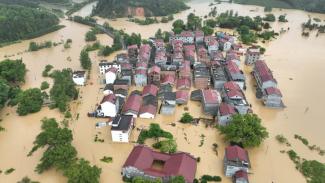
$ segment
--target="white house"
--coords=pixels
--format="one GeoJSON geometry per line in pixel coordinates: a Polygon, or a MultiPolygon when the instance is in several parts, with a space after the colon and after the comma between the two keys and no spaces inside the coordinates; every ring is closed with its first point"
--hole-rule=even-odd
{"type": "Polygon", "coordinates": [[[219,50],[219,46],[218,42],[214,39],[211,40],[211,41],[207,43],[208,51],[209,55],[210,54],[214,51],[218,51],[219,50]]]}
{"type": "Polygon", "coordinates": [[[223,51],[229,51],[231,49],[232,45],[232,43],[228,41],[226,41],[225,43],[224,41],[223,47],[223,51]]]}
{"type": "Polygon", "coordinates": [[[107,84],[103,90],[103,94],[106,96],[114,93],[114,88],[113,84],[107,84]]]}
{"type": "Polygon", "coordinates": [[[101,61],[99,64],[99,70],[100,74],[105,74],[107,70],[113,67],[117,69],[118,72],[121,72],[121,65],[115,62],[110,62],[110,63],[104,60],[105,61],[101,61]]]}
{"type": "Polygon", "coordinates": [[[105,80],[106,84],[113,84],[115,81],[117,77],[117,69],[113,67],[112,67],[108,69],[105,74],[105,80]]]}
{"type": "Polygon", "coordinates": [[[127,143],[129,142],[129,138],[134,127],[134,123],[135,123],[134,119],[132,115],[117,115],[113,120],[111,126],[112,124],[111,131],[112,141],[115,142],[120,142],[127,143]]]}
{"type": "Polygon", "coordinates": [[[261,52],[260,54],[260,49],[258,48],[249,48],[246,53],[245,62],[246,65],[251,65],[255,63],[256,63],[256,61],[260,60],[261,52]]]}
{"type": "Polygon", "coordinates": [[[102,100],[99,107],[98,106],[97,112],[99,116],[108,117],[115,117],[117,115],[118,107],[119,107],[117,103],[116,96],[114,94],[110,94],[110,95],[105,96],[102,100]]]}
{"type": "Polygon", "coordinates": [[[85,85],[86,77],[86,72],[84,71],[76,71],[74,72],[73,73],[73,78],[72,76],[73,81],[76,85],[83,86],[85,85]]]}

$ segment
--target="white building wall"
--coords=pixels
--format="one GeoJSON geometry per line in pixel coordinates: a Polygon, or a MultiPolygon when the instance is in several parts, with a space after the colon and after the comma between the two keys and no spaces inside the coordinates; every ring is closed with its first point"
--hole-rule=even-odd
{"type": "Polygon", "coordinates": [[[115,130],[113,131],[112,129],[111,133],[112,137],[112,141],[115,142],[119,142],[128,143],[129,141],[129,133],[127,132],[123,133],[123,131],[115,131],[115,130]]]}
{"type": "Polygon", "coordinates": [[[112,72],[109,72],[105,73],[105,78],[106,84],[113,84],[116,79],[116,74],[112,72]]]}
{"type": "Polygon", "coordinates": [[[85,82],[85,78],[81,77],[77,78],[73,78],[73,82],[77,85],[82,86],[84,86],[85,82]]]}
{"type": "Polygon", "coordinates": [[[114,117],[118,114],[117,113],[116,105],[109,102],[104,102],[106,103],[101,104],[102,111],[105,117],[114,117]]]}
{"type": "Polygon", "coordinates": [[[142,113],[144,114],[140,114],[139,117],[142,118],[147,119],[151,119],[155,118],[155,115],[148,113],[142,113]]]}

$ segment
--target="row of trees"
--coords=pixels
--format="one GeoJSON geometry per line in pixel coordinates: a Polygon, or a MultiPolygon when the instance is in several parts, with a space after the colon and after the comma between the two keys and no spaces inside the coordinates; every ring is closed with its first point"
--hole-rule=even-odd
{"type": "Polygon", "coordinates": [[[30,156],[36,151],[40,148],[46,148],[45,152],[44,152],[39,164],[36,167],[35,171],[41,174],[45,171],[49,170],[50,168],[54,168],[58,170],[63,172],[64,176],[68,178],[68,183],[77,183],[84,182],[99,183],[100,173],[101,175],[101,169],[96,166],[91,166],[87,160],[77,158],[77,150],[71,145],[73,138],[72,131],[64,126],[64,128],[60,127],[56,120],[53,118],[48,119],[46,118],[42,120],[42,124],[41,128],[42,130],[33,143],[34,145],[28,156],[30,156]]]}

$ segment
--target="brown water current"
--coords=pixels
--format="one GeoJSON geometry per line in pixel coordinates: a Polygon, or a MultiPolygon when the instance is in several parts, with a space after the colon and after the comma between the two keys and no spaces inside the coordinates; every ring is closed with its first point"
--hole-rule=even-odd
{"type": "MultiPolygon", "coordinates": [[[[273,138],[278,134],[283,134],[291,142],[292,147],[301,157],[325,162],[325,156],[321,156],[310,150],[301,143],[293,138],[294,134],[298,134],[308,139],[310,143],[325,148],[325,123],[323,117],[325,98],[321,97],[325,92],[325,53],[325,34],[315,38],[315,32],[308,38],[301,37],[301,23],[306,21],[309,15],[325,20],[325,15],[309,13],[296,10],[282,10],[276,9],[272,12],[277,16],[281,14],[287,14],[288,23],[272,23],[273,28],[277,30],[290,27],[289,31],[281,35],[277,39],[265,44],[267,50],[264,58],[271,69],[278,83],[284,97],[284,103],[288,107],[282,110],[266,109],[255,97],[254,81],[250,74],[251,68],[243,65],[242,68],[246,73],[248,84],[245,94],[255,113],[261,117],[263,125],[267,127],[270,136],[260,147],[249,150],[252,167],[250,177],[250,182],[259,183],[285,183],[292,182],[301,183],[306,182],[304,178],[295,168],[288,156],[279,152],[290,149],[280,144],[273,138]]],[[[73,102],[71,106],[74,117],[70,124],[74,137],[73,144],[76,148],[79,156],[102,168],[101,182],[110,183],[122,183],[120,170],[134,144],[120,144],[112,143],[108,128],[95,129],[95,123],[102,120],[89,118],[85,115],[101,100],[103,95],[99,81],[98,62],[102,59],[113,60],[115,54],[105,58],[98,57],[94,51],[91,55],[93,63],[90,79],[87,86],[80,88],[81,98],[77,101],[73,102]],[[103,156],[113,156],[113,163],[107,164],[100,161],[103,156]],[[103,143],[94,143],[95,134],[106,141],[103,143]],[[79,119],[75,120],[78,113],[80,115],[79,119]]],[[[23,117],[16,116],[15,108],[5,108],[0,113],[1,125],[7,130],[0,133],[0,170],[4,171],[10,168],[16,168],[14,172],[9,175],[0,174],[0,182],[8,183],[16,182],[26,175],[32,179],[45,183],[67,182],[60,171],[51,170],[39,175],[34,170],[42,154],[42,150],[38,151],[31,157],[27,157],[35,138],[40,131],[40,120],[44,117],[54,117],[61,121],[64,117],[56,110],[51,110],[44,108],[40,112],[23,117]]],[[[24,52],[27,48],[30,41],[26,41],[6,47],[0,49],[0,60],[3,60],[5,55],[16,55],[9,58],[22,58],[28,70],[23,88],[39,87],[41,82],[45,80],[52,81],[41,76],[46,64],[54,65],[55,69],[70,68],[74,70],[80,69],[79,56],[81,50],[86,44],[83,37],[90,27],[67,21],[61,20],[66,27],[56,32],[34,39],[36,42],[51,40],[57,42],[71,38],[73,41],[70,49],[64,49],[62,44],[56,47],[35,52],[24,52]],[[72,61],[67,61],[69,56],[72,61]]],[[[206,174],[222,176],[223,182],[230,183],[230,179],[223,176],[223,158],[225,144],[216,129],[206,128],[204,124],[196,126],[184,125],[177,122],[184,111],[184,107],[178,106],[175,115],[171,116],[158,115],[154,120],[137,119],[137,128],[146,127],[152,122],[159,123],[164,129],[173,133],[177,140],[178,150],[188,152],[201,159],[197,171],[196,177],[206,174]],[[218,144],[218,156],[212,149],[213,142],[218,144]],[[201,139],[201,134],[205,135],[203,146],[199,147],[201,139]],[[170,126],[172,122],[176,122],[176,127],[170,126]]],[[[109,22],[113,27],[124,30],[129,33],[134,32],[140,33],[145,38],[153,36],[157,29],[170,30],[172,23],[142,26],[129,22],[124,19],[109,22]]],[[[262,7],[231,4],[221,4],[217,6],[218,13],[232,9],[240,15],[264,15],[262,7]]],[[[209,13],[210,9],[209,5],[211,1],[202,1],[196,0],[189,3],[192,8],[176,15],[175,19],[181,18],[185,19],[189,12],[194,12],[198,15],[203,16],[209,13]]],[[[195,117],[205,117],[201,111],[201,105],[196,102],[188,102],[189,112],[195,117]]],[[[109,45],[113,42],[107,35],[97,35],[98,40],[103,44],[109,45]]],[[[136,141],[139,132],[134,129],[131,140],[136,141]]],[[[89,12],[78,12],[78,14],[86,14],[89,12]]],[[[109,21],[99,18],[100,22],[109,21]]]]}

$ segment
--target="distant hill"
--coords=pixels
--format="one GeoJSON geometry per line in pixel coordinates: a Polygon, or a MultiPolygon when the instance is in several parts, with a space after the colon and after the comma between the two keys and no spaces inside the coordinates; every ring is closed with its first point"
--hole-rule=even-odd
{"type": "Polygon", "coordinates": [[[22,6],[12,5],[0,5],[0,44],[2,43],[11,42],[24,39],[33,38],[57,30],[62,27],[59,26],[59,19],[53,14],[46,11],[40,10],[35,8],[31,8],[22,6]]]}
{"type": "Polygon", "coordinates": [[[276,8],[282,8],[295,9],[299,9],[311,12],[324,13],[325,13],[325,0],[234,0],[234,2],[241,4],[248,4],[253,5],[266,6],[276,8]]]}
{"type": "Polygon", "coordinates": [[[15,5],[19,5],[31,7],[37,7],[40,2],[44,2],[57,4],[61,4],[61,3],[63,4],[71,2],[71,0],[0,0],[0,4],[15,5]]]}
{"type": "Polygon", "coordinates": [[[109,18],[124,17],[130,15],[135,15],[156,16],[165,16],[170,14],[174,14],[188,8],[184,1],[185,0],[99,0],[98,4],[93,11],[93,14],[103,17],[109,18]]]}

